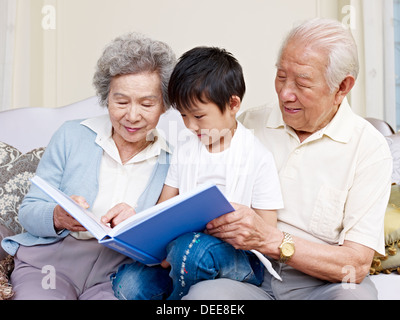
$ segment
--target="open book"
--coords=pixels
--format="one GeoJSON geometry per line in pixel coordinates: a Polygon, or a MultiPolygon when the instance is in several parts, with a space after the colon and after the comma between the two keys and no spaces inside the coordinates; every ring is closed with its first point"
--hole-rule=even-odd
{"type": "Polygon", "coordinates": [[[208,184],[200,186],[189,192],[177,196],[134,215],[111,229],[100,222],[99,218],[89,211],[76,204],[71,198],[49,184],[37,175],[30,180],[61,206],[88,230],[100,243],[129,257],[144,264],[150,265],[159,264],[166,256],[166,247],[172,240],[185,233],[204,230],[208,222],[224,214],[235,210],[216,186],[208,184]]]}
{"type": "MultiPolygon", "coordinates": [[[[68,212],[78,221],[102,244],[131,258],[144,264],[151,265],[159,264],[166,256],[166,247],[174,239],[188,232],[203,231],[208,222],[224,214],[234,211],[234,209],[218,188],[211,184],[204,184],[187,193],[179,195],[134,215],[111,229],[100,222],[99,218],[89,211],[81,207],[65,194],[49,184],[39,176],[35,176],[30,180],[68,212]]],[[[271,274],[278,280],[282,280],[273,268],[270,261],[259,252],[255,250],[251,250],[260,260],[271,274]]]]}

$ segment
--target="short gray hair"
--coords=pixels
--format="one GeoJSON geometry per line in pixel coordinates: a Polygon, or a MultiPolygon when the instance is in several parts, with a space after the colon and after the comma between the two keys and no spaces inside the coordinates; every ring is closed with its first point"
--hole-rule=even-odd
{"type": "Polygon", "coordinates": [[[175,54],[169,46],[163,42],[153,40],[138,33],[132,32],[118,37],[106,46],[102,55],[98,61],[96,70],[93,80],[93,84],[102,106],[108,106],[108,98],[112,78],[120,75],[133,74],[137,74],[145,72],[157,72],[160,76],[164,106],[165,109],[169,109],[170,105],[168,97],[168,85],[171,74],[176,63],[176,58],[175,54]]]}
{"type": "Polygon", "coordinates": [[[300,40],[303,44],[325,49],[328,51],[328,63],[326,73],[326,80],[328,85],[332,92],[336,89],[345,78],[350,75],[357,79],[359,72],[359,65],[357,45],[350,31],[346,29],[344,25],[338,21],[329,19],[315,18],[304,23],[292,29],[287,36],[281,47],[278,58],[279,63],[284,50],[291,40],[300,40]]]}

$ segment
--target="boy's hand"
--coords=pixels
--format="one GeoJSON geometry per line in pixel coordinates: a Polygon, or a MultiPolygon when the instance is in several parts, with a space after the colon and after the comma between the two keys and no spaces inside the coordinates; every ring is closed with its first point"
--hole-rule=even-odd
{"type": "Polygon", "coordinates": [[[117,225],[123,221],[136,214],[136,212],[134,208],[125,203],[121,203],[119,204],[118,204],[112,208],[101,218],[101,222],[105,225],[110,224],[111,228],[115,227],[117,225]]]}
{"type": "Polygon", "coordinates": [[[170,263],[165,259],[161,262],[161,266],[166,269],[170,267],[170,263]]]}

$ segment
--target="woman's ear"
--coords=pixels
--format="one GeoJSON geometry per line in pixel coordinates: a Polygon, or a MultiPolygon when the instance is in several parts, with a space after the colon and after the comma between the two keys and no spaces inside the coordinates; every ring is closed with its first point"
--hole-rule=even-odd
{"type": "Polygon", "coordinates": [[[234,115],[235,114],[240,110],[241,104],[241,98],[235,95],[230,98],[229,107],[230,113],[231,111],[234,115]]]}

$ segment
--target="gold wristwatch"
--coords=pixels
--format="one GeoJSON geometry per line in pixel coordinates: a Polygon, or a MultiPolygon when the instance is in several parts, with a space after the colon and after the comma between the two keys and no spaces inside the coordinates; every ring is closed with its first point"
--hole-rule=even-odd
{"type": "Polygon", "coordinates": [[[279,245],[280,253],[280,257],[279,262],[284,263],[286,263],[293,255],[295,251],[295,245],[291,235],[289,233],[283,232],[284,237],[282,242],[280,246],[279,245]]]}

